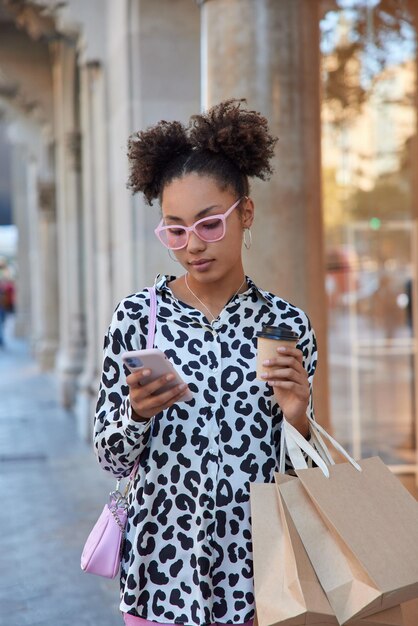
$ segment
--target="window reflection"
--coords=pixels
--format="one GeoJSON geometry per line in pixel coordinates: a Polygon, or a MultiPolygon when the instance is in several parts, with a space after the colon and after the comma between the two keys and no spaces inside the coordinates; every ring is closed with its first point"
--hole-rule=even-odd
{"type": "Polygon", "coordinates": [[[329,11],[329,2],[324,2],[324,16],[321,23],[323,208],[327,261],[326,284],[329,312],[331,415],[336,436],[358,456],[379,453],[389,464],[415,464],[415,419],[416,393],[414,308],[416,255],[415,206],[418,186],[413,173],[417,165],[416,102],[416,30],[406,2],[341,0],[329,11]]]}

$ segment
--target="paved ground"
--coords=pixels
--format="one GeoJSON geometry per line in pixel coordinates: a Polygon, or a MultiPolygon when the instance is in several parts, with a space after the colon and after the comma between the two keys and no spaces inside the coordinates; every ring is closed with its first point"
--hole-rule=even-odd
{"type": "Polygon", "coordinates": [[[77,438],[73,416],[59,408],[56,401],[55,383],[52,375],[39,373],[24,343],[9,338],[6,347],[0,349],[0,490],[2,494],[0,510],[0,626],[115,626],[123,624],[118,609],[118,583],[83,573],[80,569],[80,554],[84,541],[103,506],[107,496],[114,483],[97,465],[91,448],[77,438]]]}

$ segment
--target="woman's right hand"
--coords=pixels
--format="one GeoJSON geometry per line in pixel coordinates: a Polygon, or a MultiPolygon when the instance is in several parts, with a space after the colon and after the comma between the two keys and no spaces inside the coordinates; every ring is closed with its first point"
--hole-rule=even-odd
{"type": "Polygon", "coordinates": [[[139,421],[151,418],[158,413],[170,407],[182,398],[188,388],[187,384],[181,383],[162,393],[158,394],[158,390],[168,382],[174,379],[174,374],[165,375],[152,382],[142,385],[141,381],[151,373],[150,369],[141,370],[128,374],[126,381],[129,387],[129,393],[130,401],[133,413],[132,418],[139,421]]]}

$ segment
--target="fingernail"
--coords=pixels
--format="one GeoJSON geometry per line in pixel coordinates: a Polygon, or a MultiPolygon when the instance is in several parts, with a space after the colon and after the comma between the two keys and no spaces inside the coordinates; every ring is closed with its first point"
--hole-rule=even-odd
{"type": "Polygon", "coordinates": [[[151,370],[149,369],[144,369],[146,370],[142,370],[142,376],[147,376],[151,374],[151,370]]]}
{"type": "Polygon", "coordinates": [[[173,374],[169,374],[166,376],[166,380],[169,381],[173,379],[174,377],[174,375],[173,374]]]}
{"type": "Polygon", "coordinates": [[[270,365],[270,360],[266,360],[262,362],[262,365],[266,366],[270,365]]]}
{"type": "Polygon", "coordinates": [[[183,383],[179,385],[179,390],[185,390],[188,386],[187,384],[183,383]]]}
{"type": "Polygon", "coordinates": [[[276,351],[281,352],[286,352],[287,348],[282,346],[276,349],[278,350],[276,351]]]}
{"type": "Polygon", "coordinates": [[[261,376],[261,378],[265,379],[266,377],[267,379],[268,374],[266,373],[262,373],[261,376]]]}

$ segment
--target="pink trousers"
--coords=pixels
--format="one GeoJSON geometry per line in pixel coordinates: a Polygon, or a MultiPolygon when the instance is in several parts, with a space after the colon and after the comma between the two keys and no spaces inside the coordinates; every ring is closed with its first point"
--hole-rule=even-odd
{"type": "MultiPolygon", "coordinates": [[[[156,626],[157,623],[138,617],[134,616],[124,613],[123,615],[126,626],[156,626]]],[[[240,624],[237,624],[233,626],[253,626],[253,620],[240,624]]],[[[165,623],[160,626],[180,626],[170,623],[165,623]]],[[[219,623],[215,623],[210,626],[224,626],[223,624],[219,623]]]]}

